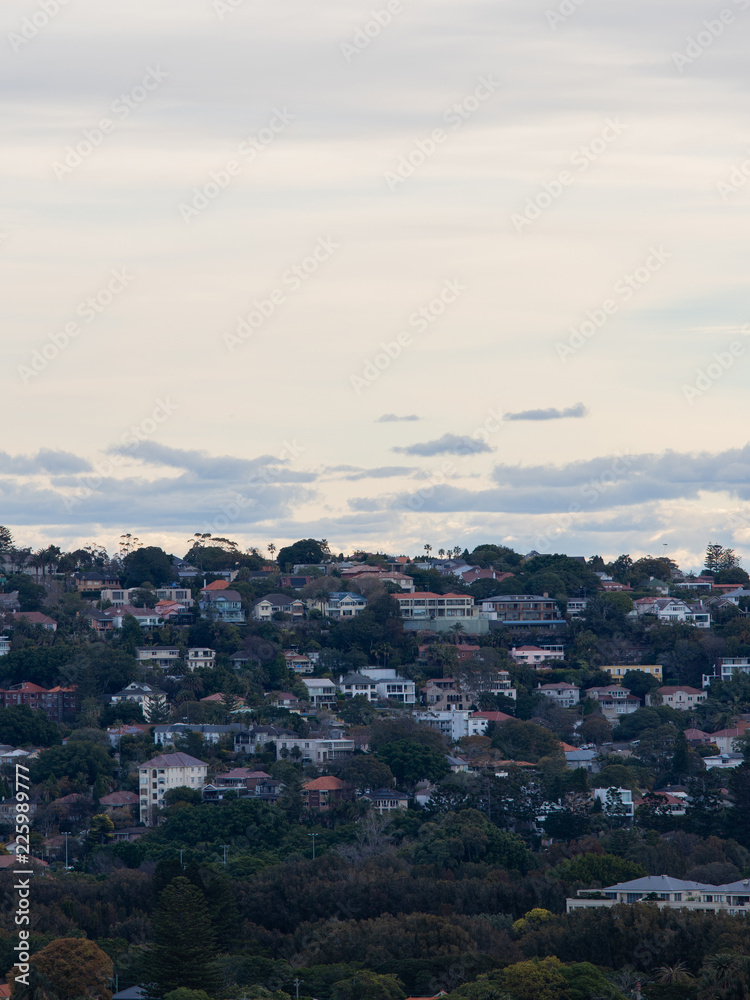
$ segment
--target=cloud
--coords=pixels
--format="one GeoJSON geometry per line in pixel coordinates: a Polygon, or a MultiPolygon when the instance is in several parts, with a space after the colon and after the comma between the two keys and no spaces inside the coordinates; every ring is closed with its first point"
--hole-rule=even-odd
{"type": "Polygon", "coordinates": [[[32,475],[44,473],[58,474],[87,472],[91,470],[91,465],[87,460],[68,452],[48,449],[40,449],[35,456],[28,456],[24,455],[12,456],[5,452],[0,452],[0,474],[13,475],[32,475]]]}
{"type": "Polygon", "coordinates": [[[582,402],[561,410],[556,408],[538,409],[533,409],[504,414],[504,420],[509,421],[541,421],[571,418],[582,418],[588,415],[588,411],[582,402]]]}
{"type": "Polygon", "coordinates": [[[273,480],[277,482],[311,482],[317,478],[315,473],[293,471],[282,468],[289,462],[289,458],[276,458],[270,455],[263,455],[251,460],[225,456],[212,456],[204,451],[180,449],[166,446],[153,441],[143,441],[135,448],[128,445],[118,445],[109,449],[109,453],[132,457],[148,465],[172,467],[194,474],[207,481],[222,482],[239,480],[249,477],[253,480],[270,467],[274,467],[273,480]]]}
{"type": "Polygon", "coordinates": [[[493,450],[486,442],[466,435],[456,435],[447,433],[439,439],[407,446],[396,446],[390,449],[394,452],[418,456],[431,456],[443,454],[452,454],[466,456],[473,454],[492,452],[493,450]]]}
{"type": "Polygon", "coordinates": [[[387,413],[378,418],[375,423],[406,422],[412,422],[419,421],[421,418],[417,415],[413,414],[400,416],[393,413],[387,413]]]}

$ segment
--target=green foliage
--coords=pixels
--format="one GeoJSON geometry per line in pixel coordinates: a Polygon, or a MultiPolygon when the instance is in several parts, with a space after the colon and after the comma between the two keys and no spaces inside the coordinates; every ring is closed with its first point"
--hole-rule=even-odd
{"type": "Polygon", "coordinates": [[[32,578],[26,574],[20,573],[10,575],[7,579],[3,589],[7,592],[18,591],[18,595],[21,611],[38,611],[42,609],[42,603],[47,595],[44,587],[33,582],[32,578]]]}
{"type": "Polygon", "coordinates": [[[313,539],[304,539],[296,542],[291,545],[283,547],[278,551],[277,562],[281,569],[286,572],[291,571],[294,565],[317,565],[323,561],[325,554],[320,542],[313,539]]]}
{"type": "Polygon", "coordinates": [[[217,945],[205,897],[201,890],[186,878],[177,877],[160,893],[154,916],[154,943],[148,962],[150,993],[154,998],[160,998],[170,991],[182,988],[197,990],[205,988],[212,994],[219,983],[218,967],[214,959],[217,945]]]}
{"type": "Polygon", "coordinates": [[[414,851],[415,864],[428,864],[448,868],[454,868],[461,864],[479,863],[526,872],[536,865],[533,858],[520,836],[501,830],[475,809],[467,809],[457,813],[449,813],[438,822],[425,824],[420,833],[420,839],[414,851]]]}
{"type": "Polygon", "coordinates": [[[129,553],[122,561],[124,582],[123,586],[127,588],[140,587],[147,582],[158,588],[173,581],[174,569],[171,557],[162,549],[156,546],[145,546],[129,553]]]}
{"type": "MultiPolygon", "coordinates": [[[[30,963],[44,978],[53,998],[57,1000],[74,1000],[83,996],[94,1000],[110,1000],[112,995],[107,986],[114,970],[111,960],[94,942],[76,937],[56,939],[31,956],[30,963]]],[[[25,987],[14,989],[14,996],[22,1000],[37,1000],[36,990],[25,987]]]]}
{"type": "Polygon", "coordinates": [[[61,737],[61,731],[57,724],[51,722],[46,713],[40,710],[33,710],[24,704],[7,708],[0,708],[0,743],[5,743],[17,747],[29,746],[42,747],[49,747],[60,743],[61,737]]]}
{"type": "Polygon", "coordinates": [[[93,786],[99,776],[112,779],[114,772],[114,761],[107,751],[102,747],[86,741],[72,741],[65,746],[56,746],[43,751],[37,760],[31,762],[31,777],[34,782],[47,781],[53,774],[58,780],[64,777],[74,780],[79,775],[83,774],[88,785],[93,786]]]}
{"type": "Polygon", "coordinates": [[[585,853],[564,861],[554,869],[554,875],[569,884],[578,882],[591,887],[596,883],[604,887],[644,876],[649,873],[642,865],[611,854],[585,853]]]}
{"type": "Polygon", "coordinates": [[[563,753],[560,741],[551,731],[535,724],[517,719],[511,719],[495,726],[491,737],[493,746],[499,749],[508,759],[526,761],[534,763],[544,756],[561,756],[563,753]]]}
{"type": "Polygon", "coordinates": [[[562,974],[560,960],[553,956],[537,959],[512,964],[503,970],[501,982],[513,1000],[570,1000],[567,978],[562,974]]]}
{"type": "Polygon", "coordinates": [[[365,969],[357,971],[353,976],[336,982],[331,988],[330,1000],[404,1000],[405,995],[403,983],[393,974],[378,974],[365,969]]]}
{"type": "Polygon", "coordinates": [[[405,739],[386,744],[378,750],[377,757],[388,766],[398,782],[408,785],[413,785],[424,778],[435,782],[448,773],[450,769],[444,755],[411,739],[405,739]]]}
{"type": "Polygon", "coordinates": [[[386,763],[370,754],[357,754],[349,759],[340,772],[341,779],[351,784],[358,790],[368,789],[373,790],[385,787],[392,787],[394,783],[394,774],[386,763]]]}

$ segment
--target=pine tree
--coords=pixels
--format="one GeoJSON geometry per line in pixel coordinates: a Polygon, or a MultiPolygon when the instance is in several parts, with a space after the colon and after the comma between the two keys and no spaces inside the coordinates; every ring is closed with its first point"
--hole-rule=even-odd
{"type": "Polygon", "coordinates": [[[148,972],[150,981],[149,996],[157,999],[170,991],[179,988],[204,989],[212,996],[219,985],[219,970],[215,958],[217,947],[210,914],[204,893],[186,878],[178,876],[160,894],[153,920],[154,932],[154,945],[149,955],[148,972]]]}

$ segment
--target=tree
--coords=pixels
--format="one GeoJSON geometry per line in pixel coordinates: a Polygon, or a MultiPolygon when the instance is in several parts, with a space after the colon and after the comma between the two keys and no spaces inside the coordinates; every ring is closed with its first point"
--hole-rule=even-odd
{"type": "Polygon", "coordinates": [[[561,756],[563,752],[559,739],[549,730],[535,724],[517,719],[510,719],[495,727],[491,737],[493,745],[499,749],[509,759],[527,761],[535,764],[541,757],[561,756]]]}
{"type": "Polygon", "coordinates": [[[150,698],[143,711],[144,716],[147,723],[156,725],[164,723],[169,720],[169,707],[165,695],[157,695],[150,698]]]}
{"type": "Polygon", "coordinates": [[[0,524],[0,552],[6,552],[11,550],[13,546],[13,537],[11,531],[6,527],[0,524]]]}
{"type": "Polygon", "coordinates": [[[174,574],[174,570],[171,557],[161,548],[154,546],[146,546],[135,550],[126,555],[122,562],[124,574],[124,584],[125,588],[140,587],[146,582],[150,582],[154,587],[160,587],[172,580],[174,574]]]}
{"type": "Polygon", "coordinates": [[[515,963],[506,967],[502,975],[503,984],[515,1000],[568,1000],[569,995],[567,979],[561,973],[562,962],[556,957],[545,957],[547,958],[515,963]]]}
{"type": "Polygon", "coordinates": [[[331,988],[331,1000],[404,1000],[405,994],[403,984],[394,974],[378,974],[366,969],[356,970],[353,976],[334,983],[331,988]]]}
{"type": "Polygon", "coordinates": [[[358,754],[348,759],[340,774],[341,779],[349,783],[359,790],[368,789],[372,791],[382,788],[392,787],[394,783],[394,774],[386,763],[370,754],[358,754]]]}
{"type": "Polygon", "coordinates": [[[193,989],[204,989],[212,995],[219,984],[218,966],[215,961],[216,942],[205,896],[201,890],[184,877],[180,876],[172,880],[160,894],[153,918],[154,944],[148,958],[149,994],[155,998],[160,998],[170,991],[182,988],[193,989]]]}
{"type": "Polygon", "coordinates": [[[435,782],[448,773],[450,769],[444,755],[412,740],[406,739],[396,741],[381,747],[377,754],[378,759],[388,765],[397,781],[411,786],[424,778],[435,782]]]}
{"type": "Polygon", "coordinates": [[[290,569],[295,565],[307,564],[312,565],[320,564],[324,558],[324,551],[321,543],[313,539],[305,539],[296,542],[289,546],[282,547],[278,553],[277,561],[282,570],[290,569]]]}
{"type": "Polygon", "coordinates": [[[82,774],[87,784],[93,786],[100,775],[111,780],[114,774],[114,761],[103,747],[81,740],[70,741],[66,746],[57,746],[43,751],[36,760],[31,762],[31,777],[34,782],[46,781],[54,775],[58,780],[65,777],[75,781],[82,774]]]}
{"type": "Polygon", "coordinates": [[[555,868],[554,875],[569,884],[579,882],[589,887],[596,883],[606,886],[648,875],[648,870],[636,862],[626,860],[611,854],[584,853],[563,862],[555,868]]]}
{"type": "MultiPolygon", "coordinates": [[[[30,957],[29,962],[47,982],[52,992],[41,995],[67,1000],[84,997],[94,1000],[111,1000],[112,994],[107,985],[113,974],[113,962],[93,941],[82,938],[60,938],[52,942],[30,957]]],[[[28,988],[15,987],[13,996],[19,1000],[37,1000],[37,991],[32,989],[30,984],[28,988]]]]}
{"type": "Polygon", "coordinates": [[[716,574],[724,570],[729,570],[739,566],[741,561],[732,549],[726,548],[719,544],[710,542],[707,546],[704,564],[705,571],[712,574],[716,574]]]}

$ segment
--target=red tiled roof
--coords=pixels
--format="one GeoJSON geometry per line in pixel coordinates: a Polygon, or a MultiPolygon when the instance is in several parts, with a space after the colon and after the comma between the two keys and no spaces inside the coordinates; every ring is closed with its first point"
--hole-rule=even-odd
{"type": "Polygon", "coordinates": [[[218,580],[201,589],[201,592],[223,590],[229,588],[229,583],[224,580],[218,580]]]}
{"type": "Polygon", "coordinates": [[[133,805],[139,802],[139,796],[135,793],[127,791],[116,791],[100,798],[100,804],[105,805],[133,805]]]}
{"type": "Polygon", "coordinates": [[[307,783],[302,786],[303,791],[338,790],[345,787],[345,783],[333,776],[323,776],[307,783]]]}

